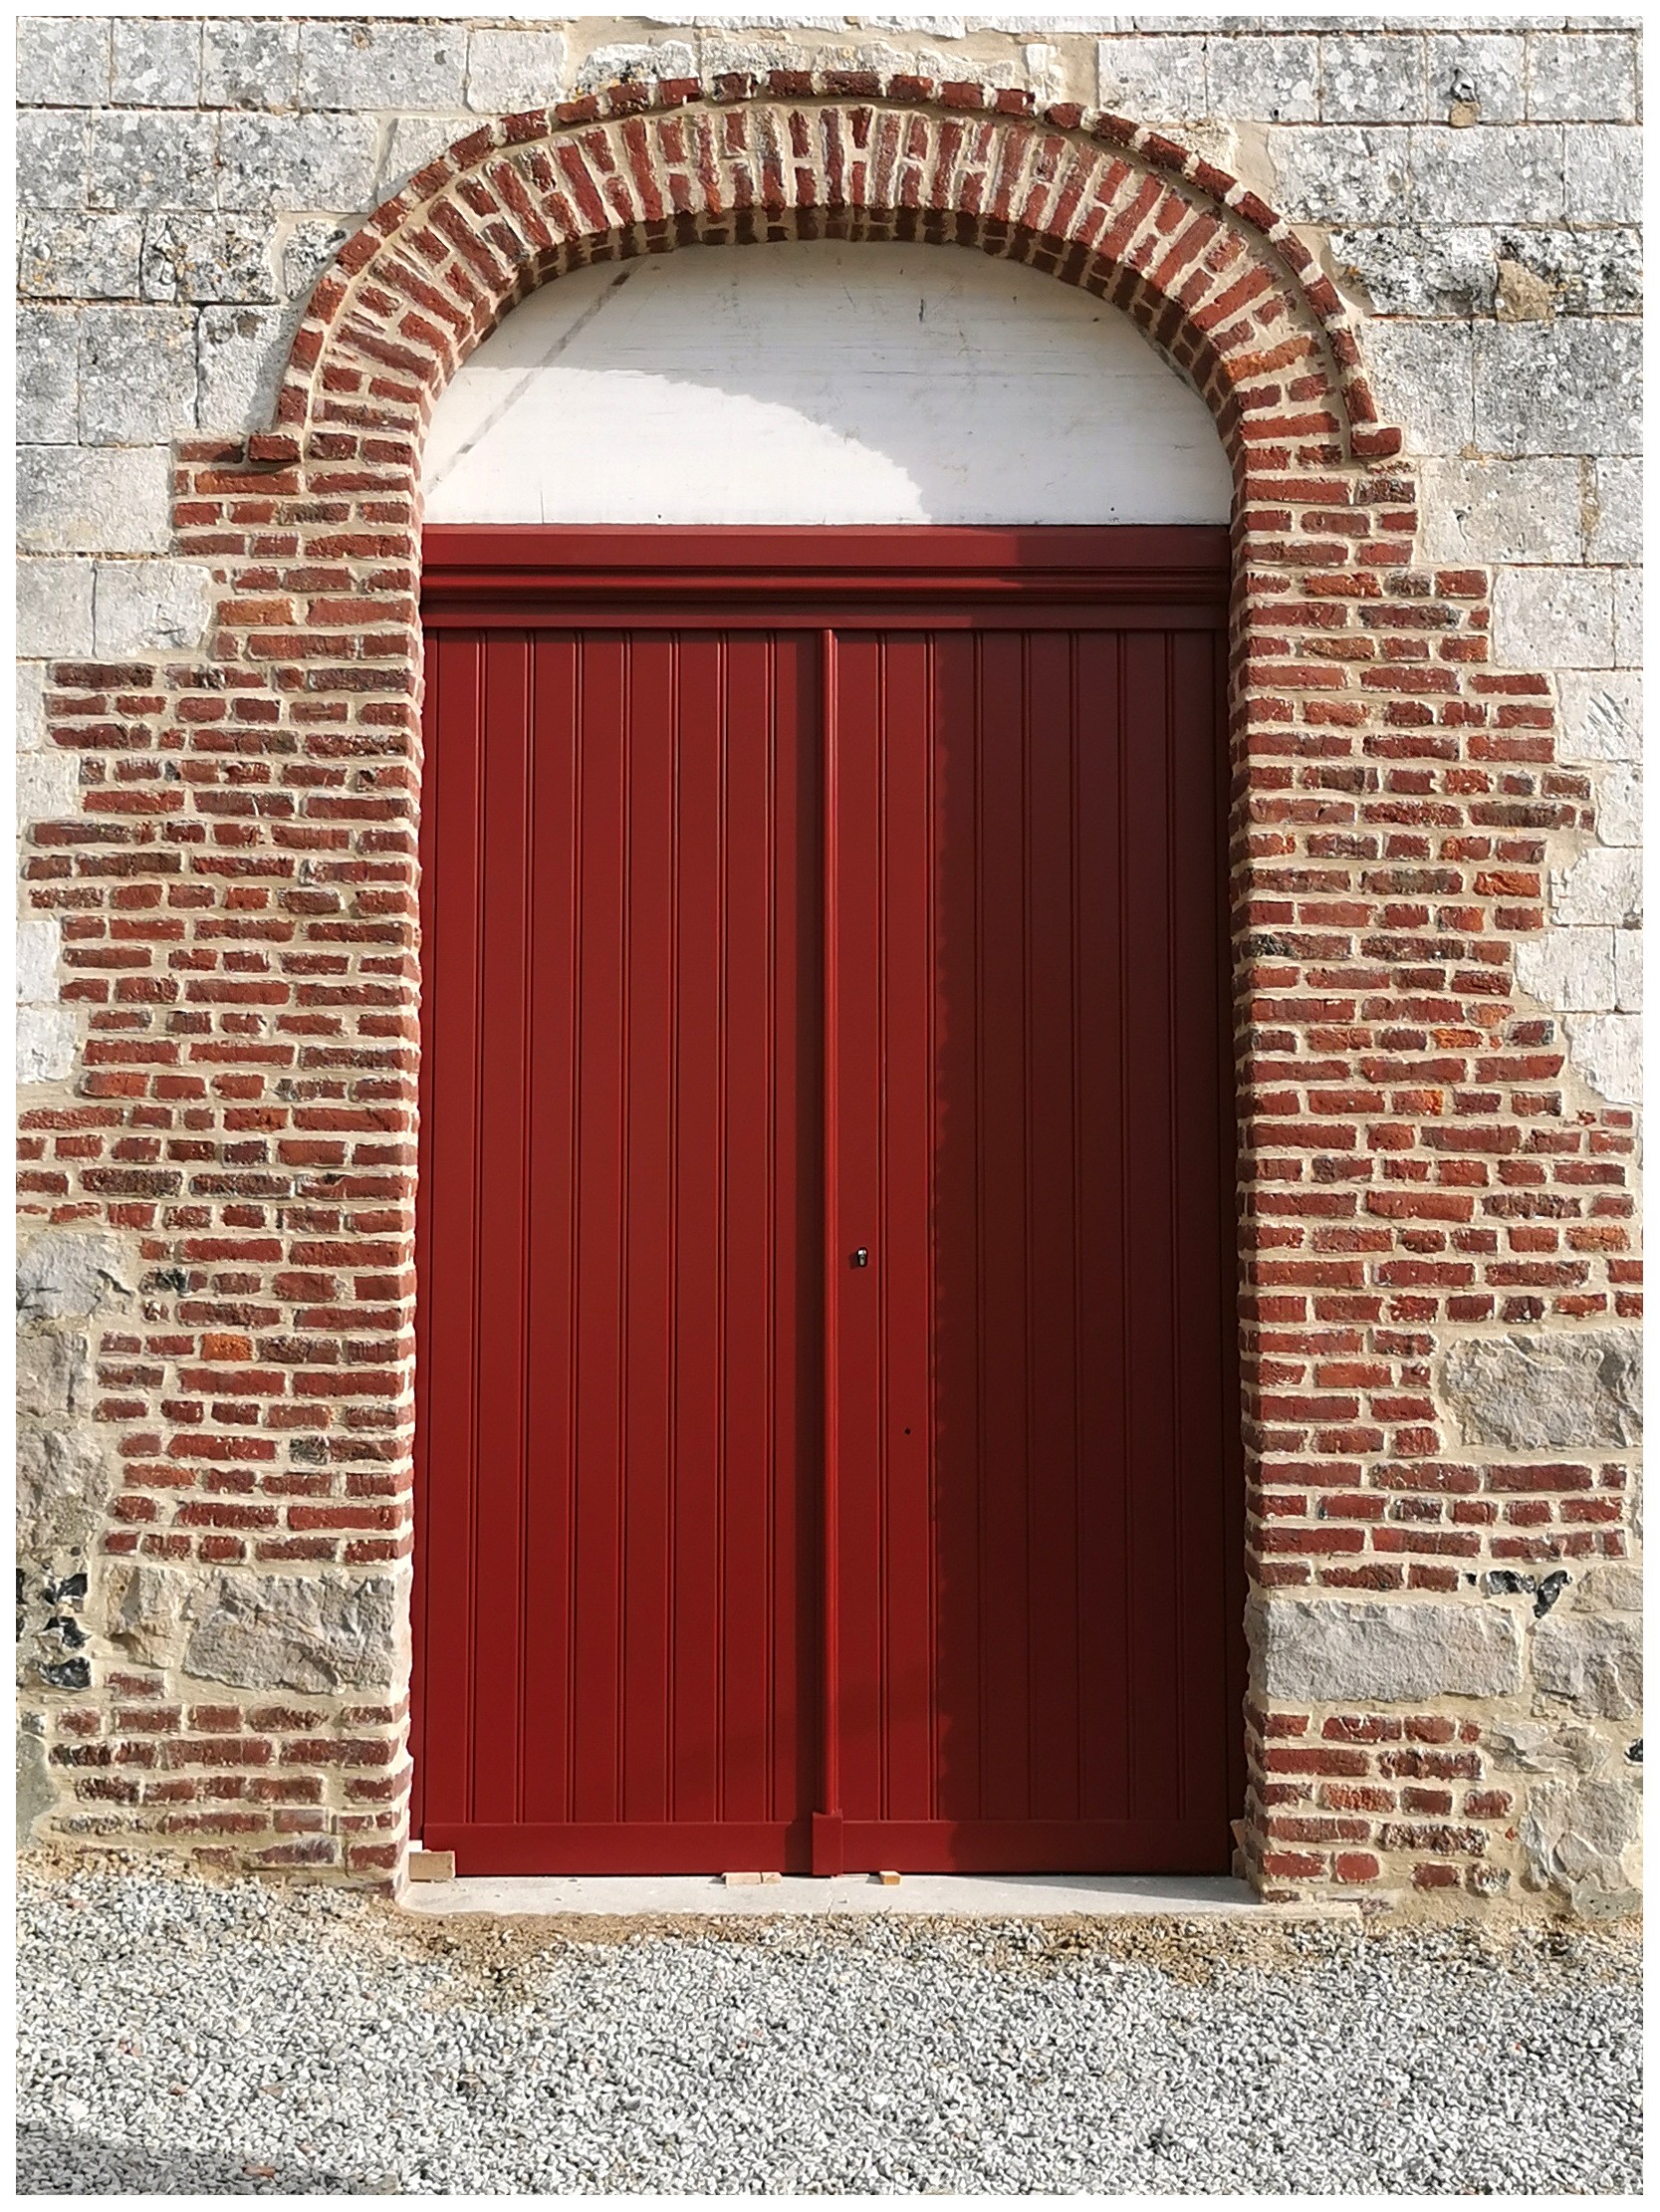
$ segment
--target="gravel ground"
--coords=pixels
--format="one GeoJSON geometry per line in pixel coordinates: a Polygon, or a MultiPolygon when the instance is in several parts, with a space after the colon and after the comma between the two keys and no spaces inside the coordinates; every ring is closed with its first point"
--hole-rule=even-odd
{"type": "Polygon", "coordinates": [[[1438,1930],[1378,1934],[1330,1924],[951,1922],[892,1919],[621,1923],[426,1921],[337,1891],[26,1866],[20,1883],[20,2188],[24,2193],[1092,2192],[1328,2192],[1622,2193],[1638,2189],[1638,1944],[1629,1933],[1438,1930]]]}

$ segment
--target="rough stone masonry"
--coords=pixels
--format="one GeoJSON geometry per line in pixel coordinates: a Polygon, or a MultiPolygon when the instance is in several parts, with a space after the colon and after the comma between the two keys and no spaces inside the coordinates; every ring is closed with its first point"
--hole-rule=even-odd
{"type": "Polygon", "coordinates": [[[923,234],[1021,255],[1124,304],[1212,401],[1239,480],[1235,873],[1252,1687],[1241,1861],[1269,1896],[1350,1893],[1393,1906],[1509,1899],[1607,1916],[1634,1903],[1640,1780],[1635,1187],[1638,966],[1638,35],[1629,18],[1105,18],[1033,16],[471,19],[36,17],[19,27],[21,673],[20,1820],[23,1836],[388,1881],[405,1845],[414,942],[409,835],[419,784],[414,574],[419,426],[441,376],[531,282],[585,259],[699,238],[923,234]]]}

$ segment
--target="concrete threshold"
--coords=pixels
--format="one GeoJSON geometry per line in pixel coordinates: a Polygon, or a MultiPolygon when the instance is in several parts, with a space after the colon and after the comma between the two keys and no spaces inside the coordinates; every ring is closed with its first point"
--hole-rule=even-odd
{"type": "Polygon", "coordinates": [[[507,1916],[828,1916],[869,1914],[1016,1918],[1242,1917],[1265,1921],[1360,1918],[1354,1905],[1276,1906],[1261,1902],[1246,1883],[1232,1877],[1166,1876],[907,1874],[896,1884],[863,1875],[823,1878],[787,1875],[774,1882],[729,1885],[719,1876],[463,1877],[405,1884],[399,1900],[403,1908],[426,1917],[483,1913],[507,1916]]]}

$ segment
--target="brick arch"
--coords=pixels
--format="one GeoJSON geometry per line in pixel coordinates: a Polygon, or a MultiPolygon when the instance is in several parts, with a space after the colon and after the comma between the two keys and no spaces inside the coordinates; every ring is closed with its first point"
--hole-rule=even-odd
{"type": "MultiPolygon", "coordinates": [[[[1241,1144],[1241,1333],[1249,1477],[1246,1565],[1260,1622],[1278,1598],[1479,1603],[1477,1570],[1621,1555],[1622,1469],[1578,1455],[1522,1469],[1458,1440],[1436,1394],[1447,1345],[1516,1326],[1628,1317],[1631,1116],[1575,1092],[1553,1023],[1515,989],[1514,944],[1542,928],[1546,839],[1590,827],[1588,782],[1554,765],[1548,680],[1488,666],[1488,574],[1418,561],[1413,478],[1373,403],[1343,305],[1289,227],[1234,178],[1125,120],[923,79],[780,76],[610,91],[484,126],[417,173],[351,238],[309,302],[267,430],[177,448],[175,549],[216,577],[217,616],[199,656],[54,668],[49,734],[81,759],[80,814],[32,833],[31,889],[70,918],[91,1037],[66,1094],[25,1113],[25,1228],[94,1233],[120,1313],[103,1329],[99,1422],[120,1476],[94,1548],[87,1682],[45,1698],[56,1834],[386,1881],[407,1836],[402,1566],[410,1552],[420,699],[419,447],[433,399],[461,359],[534,286],[583,261],[703,243],[826,236],[938,240],[1016,257],[1121,305],[1207,396],[1236,471],[1231,864],[1241,1144]],[[263,1641],[239,1630],[238,1590],[261,1576],[322,1585],[263,1641]],[[291,1682],[256,1677],[271,1651],[318,1647],[291,1682]],[[222,1682],[185,1662],[243,1636],[222,1682]],[[352,1623],[342,1664],[319,1620],[352,1623]]],[[[1268,1894],[1495,1892],[1522,1866],[1516,1783],[1491,1773],[1482,1708],[1427,1690],[1415,1706],[1274,1687],[1262,1667],[1248,1703],[1244,1857],[1268,1894]]]]}
{"type": "Polygon", "coordinates": [[[1400,432],[1379,422],[1348,310],[1289,224],[1236,178],[1157,133],[1117,117],[1062,104],[1035,112],[1032,94],[852,73],[776,73],[771,78],[629,85],[481,126],[418,171],[351,237],[314,290],[281,380],[266,457],[299,456],[283,439],[355,430],[415,431],[455,368],[529,291],[577,266],[681,246],[827,237],[951,242],[1028,263],[1120,306],[1208,400],[1240,480],[1252,460],[1373,461],[1399,451],[1400,432]]]}

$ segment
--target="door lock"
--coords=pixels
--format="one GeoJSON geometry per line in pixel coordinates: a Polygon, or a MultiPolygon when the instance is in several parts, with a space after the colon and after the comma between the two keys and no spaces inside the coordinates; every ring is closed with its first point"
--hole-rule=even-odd
{"type": "Polygon", "coordinates": [[[849,1256],[849,1266],[856,1269],[866,1268],[869,1263],[869,1256],[868,1249],[864,1247],[858,1247],[849,1256]]]}

